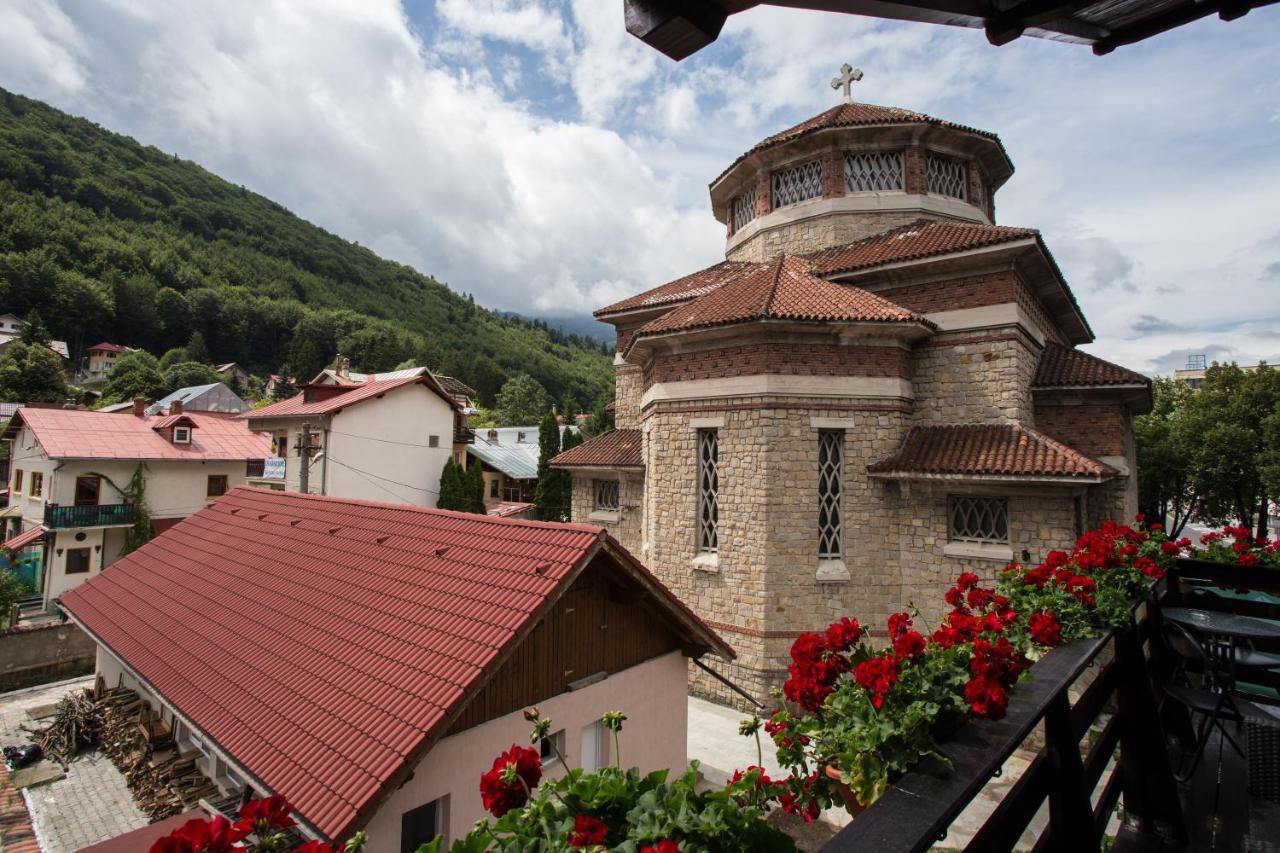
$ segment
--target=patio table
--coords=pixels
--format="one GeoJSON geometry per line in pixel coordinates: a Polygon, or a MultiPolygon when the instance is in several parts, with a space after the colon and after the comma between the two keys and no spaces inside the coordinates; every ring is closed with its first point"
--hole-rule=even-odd
{"type": "Polygon", "coordinates": [[[1164,618],[1217,637],[1240,639],[1280,639],[1280,622],[1266,619],[1222,612],[1178,607],[1163,608],[1164,618]]]}

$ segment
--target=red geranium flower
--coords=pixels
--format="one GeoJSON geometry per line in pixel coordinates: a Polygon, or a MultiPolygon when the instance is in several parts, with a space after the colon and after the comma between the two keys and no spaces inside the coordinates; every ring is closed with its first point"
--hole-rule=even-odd
{"type": "Polygon", "coordinates": [[[304,843],[300,846],[293,848],[292,853],[343,853],[345,845],[337,843],[331,844],[327,842],[313,840],[304,843]]]}
{"type": "Polygon", "coordinates": [[[890,638],[895,640],[901,636],[911,628],[914,623],[907,612],[893,613],[889,616],[887,624],[890,638]]]}
{"type": "Polygon", "coordinates": [[[589,815],[579,813],[575,818],[574,827],[568,838],[569,846],[576,848],[603,845],[610,829],[607,824],[589,815]]]}
{"type": "Polygon", "coordinates": [[[196,818],[185,823],[175,831],[153,843],[149,853],[237,853],[246,849],[237,843],[244,838],[247,833],[243,833],[223,816],[219,815],[210,820],[196,818]]]}
{"type": "Polygon", "coordinates": [[[646,846],[641,849],[641,853],[680,853],[680,849],[678,843],[669,839],[661,840],[656,846],[646,846]]]}
{"type": "Polygon", "coordinates": [[[250,801],[242,807],[235,828],[245,835],[255,832],[263,836],[275,830],[287,829],[296,825],[290,815],[292,808],[284,796],[277,795],[250,801]]]}
{"type": "Polygon", "coordinates": [[[1238,558],[1239,565],[1247,567],[1256,566],[1258,562],[1257,556],[1251,553],[1241,553],[1238,558]]]}
{"type": "Polygon", "coordinates": [[[845,617],[837,622],[831,623],[826,630],[825,639],[827,648],[833,652],[846,652],[853,648],[862,637],[864,630],[856,619],[845,617]]]}
{"type": "Polygon", "coordinates": [[[1049,611],[1033,614],[1028,621],[1030,636],[1033,642],[1043,646],[1055,647],[1061,643],[1061,626],[1055,616],[1049,611]]]}
{"type": "Polygon", "coordinates": [[[924,638],[918,631],[908,630],[893,641],[894,654],[900,659],[914,658],[925,651],[926,643],[924,638]]]}
{"type": "Polygon", "coordinates": [[[529,794],[541,779],[541,761],[538,753],[531,748],[513,744],[508,750],[496,758],[490,771],[481,775],[480,788],[484,808],[495,817],[501,817],[510,810],[522,806],[528,799],[529,794]],[[508,781],[505,777],[511,772],[518,778],[508,781]],[[513,771],[507,771],[510,766],[513,771]]]}
{"type": "Polygon", "coordinates": [[[1008,697],[1007,691],[1000,683],[986,679],[976,678],[967,683],[965,689],[965,698],[970,704],[970,709],[975,715],[997,720],[1002,719],[1006,712],[1008,697]]]}
{"type": "Polygon", "coordinates": [[[899,674],[898,662],[892,654],[866,659],[857,665],[854,674],[856,682],[871,695],[872,704],[877,710],[883,706],[885,696],[896,682],[899,674]]]}

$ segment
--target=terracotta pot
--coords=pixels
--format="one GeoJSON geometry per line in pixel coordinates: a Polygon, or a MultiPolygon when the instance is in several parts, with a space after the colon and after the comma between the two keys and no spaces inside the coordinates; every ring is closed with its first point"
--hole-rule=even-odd
{"type": "Polygon", "coordinates": [[[860,803],[852,789],[842,781],[840,770],[833,765],[826,765],[825,774],[831,781],[850,816],[855,818],[868,807],[860,803]]]}

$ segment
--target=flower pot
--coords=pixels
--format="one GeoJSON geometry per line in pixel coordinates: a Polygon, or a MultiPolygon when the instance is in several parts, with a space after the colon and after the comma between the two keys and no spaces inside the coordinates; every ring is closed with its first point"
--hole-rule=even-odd
{"type": "Polygon", "coordinates": [[[868,807],[860,802],[851,788],[841,780],[841,771],[836,766],[828,764],[825,768],[825,774],[832,782],[849,815],[855,818],[868,807]]]}

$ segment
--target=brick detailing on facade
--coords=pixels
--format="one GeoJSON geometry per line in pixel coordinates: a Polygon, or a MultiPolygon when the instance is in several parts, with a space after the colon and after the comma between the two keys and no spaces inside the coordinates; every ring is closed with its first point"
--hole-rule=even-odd
{"type": "Polygon", "coordinates": [[[1035,420],[1036,428],[1054,438],[1090,456],[1124,456],[1126,452],[1126,438],[1131,429],[1130,419],[1122,404],[1086,405],[1049,405],[1038,402],[1035,408],[1035,420]]]}
{"type": "Polygon", "coordinates": [[[644,385],[646,390],[655,383],[768,374],[835,376],[909,377],[911,353],[899,347],[887,346],[842,346],[829,344],[761,343],[700,351],[656,355],[645,368],[644,385]]]}

